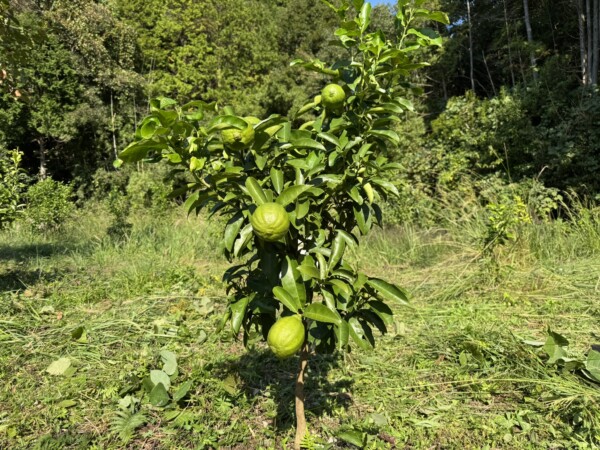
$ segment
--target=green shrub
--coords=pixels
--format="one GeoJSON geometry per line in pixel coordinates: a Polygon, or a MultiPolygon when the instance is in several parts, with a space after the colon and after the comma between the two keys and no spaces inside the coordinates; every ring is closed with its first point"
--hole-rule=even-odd
{"type": "Polygon", "coordinates": [[[0,150],[0,229],[14,221],[23,212],[22,194],[26,185],[26,176],[24,172],[20,167],[22,153],[18,151],[10,151],[0,150]]]}
{"type": "Polygon", "coordinates": [[[154,165],[150,167],[144,167],[140,170],[131,172],[126,188],[126,193],[133,209],[142,209],[146,210],[151,209],[154,213],[167,210],[169,204],[169,200],[168,196],[172,189],[171,185],[166,183],[164,180],[170,168],[157,166],[154,165]]]}
{"type": "Polygon", "coordinates": [[[107,231],[108,236],[115,241],[118,242],[126,240],[129,236],[133,226],[129,219],[131,208],[131,203],[128,197],[124,195],[115,187],[108,195],[107,202],[108,208],[113,217],[107,231]]]}
{"type": "Polygon", "coordinates": [[[56,230],[61,226],[74,210],[74,203],[72,202],[73,192],[71,186],[54,180],[50,178],[46,178],[29,187],[25,195],[27,202],[25,217],[26,221],[33,231],[39,231],[44,232],[56,230]]]}

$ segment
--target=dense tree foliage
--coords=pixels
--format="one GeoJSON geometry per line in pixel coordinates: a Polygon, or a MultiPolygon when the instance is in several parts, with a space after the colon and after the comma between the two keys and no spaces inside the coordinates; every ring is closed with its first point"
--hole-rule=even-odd
{"type": "MultiPolygon", "coordinates": [[[[132,139],[139,117],[148,112],[149,99],[163,94],[182,102],[195,99],[231,106],[237,114],[258,115],[278,113],[294,118],[295,112],[322,89],[326,78],[289,67],[294,58],[330,60],[345,56],[343,48],[328,45],[335,18],[322,0],[199,0],[131,1],[1,0],[0,52],[2,87],[0,94],[0,146],[7,150],[18,148],[24,152],[23,165],[31,175],[51,175],[57,179],[87,182],[98,168],[110,169],[116,154],[132,139]]],[[[426,102],[414,104],[422,115],[395,126],[403,137],[398,153],[408,169],[399,175],[431,196],[469,177],[501,174],[503,178],[539,177],[547,185],[594,195],[600,191],[597,174],[600,150],[594,124],[600,119],[600,101],[595,89],[599,56],[598,16],[592,0],[429,0],[420,2],[431,9],[447,11],[451,24],[423,23],[443,35],[442,51],[425,50],[432,65],[422,74],[413,76],[411,87],[424,89],[428,94],[426,102]]],[[[379,6],[373,10],[372,25],[393,36],[395,7],[379,6]]]]}

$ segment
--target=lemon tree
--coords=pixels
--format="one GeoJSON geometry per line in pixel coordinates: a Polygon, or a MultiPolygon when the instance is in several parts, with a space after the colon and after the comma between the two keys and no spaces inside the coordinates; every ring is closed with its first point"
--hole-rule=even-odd
{"type": "Polygon", "coordinates": [[[297,112],[295,119],[274,115],[260,119],[238,116],[230,109],[196,100],[181,106],[171,99],[161,98],[151,101],[151,114],[140,123],[136,140],[120,154],[120,162],[163,161],[189,173],[189,181],[173,194],[188,196],[183,208],[196,213],[206,209],[225,218],[222,245],[224,254],[233,264],[224,274],[229,301],[220,326],[247,344],[266,338],[277,356],[289,356],[299,351],[299,367],[296,382],[296,449],[305,433],[303,378],[310,353],[346,351],[354,347],[366,352],[374,347],[378,333],[385,333],[392,322],[392,308],[408,303],[405,291],[387,281],[361,272],[348,260],[349,250],[359,245],[361,237],[383,223],[380,202],[399,193],[391,180],[398,167],[385,156],[400,143],[393,124],[414,109],[409,99],[420,90],[410,82],[411,73],[427,64],[421,60],[424,47],[441,45],[441,38],[425,25],[434,21],[448,23],[445,13],[423,9],[423,0],[399,0],[396,21],[396,38],[370,29],[371,5],[360,0],[340,1],[338,7],[326,1],[341,20],[335,35],[338,45],[346,51],[348,57],[330,64],[317,60],[296,60],[292,64],[320,74],[325,88],[297,112]]]}

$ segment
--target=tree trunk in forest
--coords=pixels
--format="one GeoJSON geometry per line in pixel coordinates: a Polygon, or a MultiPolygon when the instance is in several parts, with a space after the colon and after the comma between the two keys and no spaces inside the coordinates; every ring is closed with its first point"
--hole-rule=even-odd
{"type": "Polygon", "coordinates": [[[523,0],[524,18],[528,43],[531,49],[530,52],[530,60],[531,68],[533,72],[533,78],[537,79],[538,76],[536,68],[536,63],[535,54],[533,48],[533,40],[531,24],[530,20],[528,0],[523,0]]]}
{"type": "Polygon", "coordinates": [[[586,20],[587,42],[587,57],[588,77],[589,79],[588,84],[591,84],[591,68],[593,63],[592,40],[593,36],[592,31],[592,22],[591,5],[591,0],[586,0],[586,20]]]}
{"type": "Polygon", "coordinates": [[[493,92],[494,96],[498,95],[497,94],[496,90],[491,73],[488,66],[486,56],[485,58],[485,53],[482,49],[482,54],[483,60],[490,82],[493,92]]]}
{"type": "Polygon", "coordinates": [[[306,434],[307,428],[304,405],[305,396],[304,389],[304,378],[307,366],[308,358],[308,340],[306,335],[305,337],[305,341],[301,349],[299,365],[295,388],[295,402],[296,424],[296,430],[294,444],[294,450],[300,450],[302,441],[306,434]]]}
{"type": "Polygon", "coordinates": [[[46,153],[46,149],[45,145],[44,138],[38,138],[36,141],[39,147],[39,155],[40,159],[39,168],[39,176],[40,180],[46,179],[47,175],[47,168],[46,153]]]}
{"type": "MultiPolygon", "coordinates": [[[[558,49],[555,36],[554,27],[552,16],[552,9],[549,7],[547,2],[545,2],[546,10],[548,15],[548,19],[550,27],[550,29],[553,45],[553,49],[558,52],[558,49]]],[[[551,4],[553,0],[550,1],[551,4]]]]}
{"type": "Polygon", "coordinates": [[[591,69],[591,84],[595,86],[598,82],[598,78],[599,54],[599,31],[600,26],[599,9],[599,0],[593,0],[593,18],[592,16],[593,26],[592,49],[593,57],[591,69]]]}
{"type": "Polygon", "coordinates": [[[115,159],[118,159],[118,154],[116,138],[115,129],[115,117],[114,110],[113,97],[113,93],[111,89],[110,98],[111,123],[112,133],[113,148],[115,159]]]}
{"type": "Polygon", "coordinates": [[[586,42],[585,17],[583,0],[576,0],[576,4],[578,19],[578,26],[580,46],[581,71],[582,75],[582,81],[583,85],[590,85],[589,74],[588,57],[587,53],[586,42]]]}
{"type": "Polygon", "coordinates": [[[474,70],[473,53],[473,49],[472,26],[471,16],[470,1],[472,0],[466,0],[467,10],[468,27],[469,41],[469,46],[470,68],[470,76],[471,88],[474,93],[475,91],[474,70]]]}
{"type": "Polygon", "coordinates": [[[445,76],[442,72],[442,77],[441,82],[442,80],[442,86],[444,98],[444,101],[447,102],[448,100],[448,94],[446,82],[445,77],[445,76]]]}
{"type": "Polygon", "coordinates": [[[516,84],[515,80],[515,76],[513,68],[512,54],[511,49],[512,44],[510,36],[508,21],[508,17],[506,4],[506,0],[503,0],[504,12],[505,28],[506,26],[507,43],[509,62],[509,67],[511,76],[512,86],[513,88],[516,84]]]}

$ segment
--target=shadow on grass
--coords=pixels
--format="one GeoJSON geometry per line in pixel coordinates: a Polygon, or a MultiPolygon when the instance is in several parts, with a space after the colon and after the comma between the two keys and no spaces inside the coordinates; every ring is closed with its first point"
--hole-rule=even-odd
{"type": "Polygon", "coordinates": [[[26,289],[31,286],[41,282],[48,283],[59,279],[63,277],[66,272],[59,270],[44,271],[40,270],[15,268],[11,268],[5,271],[0,270],[0,292],[4,292],[22,290],[26,289]]]}
{"type": "Polygon", "coordinates": [[[0,262],[5,261],[10,261],[21,262],[39,258],[43,258],[52,256],[56,254],[64,254],[73,249],[72,247],[67,245],[54,243],[42,243],[40,244],[29,244],[12,246],[10,245],[0,245],[0,262]]]}
{"type": "MultiPolygon", "coordinates": [[[[215,364],[212,370],[217,377],[223,379],[235,379],[237,389],[249,398],[258,397],[271,398],[277,406],[276,416],[273,421],[274,428],[279,431],[284,431],[295,426],[295,384],[298,368],[298,357],[278,361],[270,351],[250,351],[236,360],[215,364]]],[[[333,355],[313,355],[309,358],[307,375],[305,377],[305,406],[307,421],[311,422],[312,418],[317,418],[325,414],[330,415],[340,407],[347,409],[352,402],[351,395],[347,393],[353,383],[351,377],[345,377],[333,382],[328,380],[328,372],[334,368],[339,368],[339,358],[333,355]]]]}

